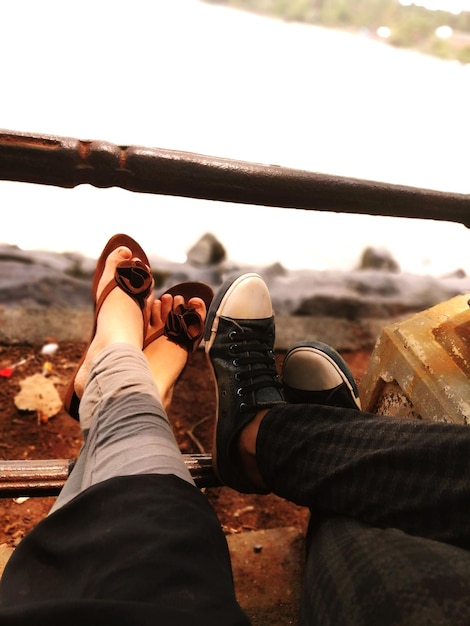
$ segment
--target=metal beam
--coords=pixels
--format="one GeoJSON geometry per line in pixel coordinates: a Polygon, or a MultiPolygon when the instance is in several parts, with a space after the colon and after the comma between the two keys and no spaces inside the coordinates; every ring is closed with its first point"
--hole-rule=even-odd
{"type": "MultiPolygon", "coordinates": [[[[59,493],[66,481],[76,460],[64,459],[54,459],[52,460],[0,460],[0,498],[26,496],[54,496],[59,493]]],[[[184,454],[183,459],[196,485],[200,488],[220,486],[220,482],[214,473],[211,454],[184,454]]]]}
{"type": "Polygon", "coordinates": [[[94,141],[46,135],[39,135],[0,130],[0,179],[59,186],[69,188],[82,184],[90,184],[99,188],[118,187],[132,191],[276,207],[427,219],[449,221],[470,225],[470,195],[444,192],[316,173],[272,165],[266,165],[165,149],[135,146],[120,146],[104,141],[94,141]]]}

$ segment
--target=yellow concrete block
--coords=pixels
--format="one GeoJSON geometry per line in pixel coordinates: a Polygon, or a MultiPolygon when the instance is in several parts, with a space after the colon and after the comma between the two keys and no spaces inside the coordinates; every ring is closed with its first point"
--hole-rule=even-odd
{"type": "Polygon", "coordinates": [[[363,410],[385,415],[466,424],[470,422],[470,318],[469,295],[461,295],[415,315],[407,320],[393,324],[385,328],[375,347],[366,373],[361,382],[359,389],[363,410]]]}

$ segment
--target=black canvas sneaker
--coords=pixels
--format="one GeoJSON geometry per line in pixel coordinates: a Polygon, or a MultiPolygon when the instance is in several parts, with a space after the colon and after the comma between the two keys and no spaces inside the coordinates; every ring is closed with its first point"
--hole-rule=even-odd
{"type": "Polygon", "coordinates": [[[275,329],[273,309],[269,290],[260,275],[253,273],[246,273],[226,281],[215,295],[207,315],[205,330],[205,350],[214,377],[217,393],[217,416],[212,454],[214,469],[222,483],[244,493],[265,493],[245,478],[238,468],[236,459],[238,438],[244,426],[253,419],[259,410],[284,402],[282,388],[276,368],[274,351],[275,329]]]}
{"type": "Polygon", "coordinates": [[[297,344],[287,352],[283,363],[281,375],[286,401],[295,404],[303,403],[327,405],[361,410],[361,405],[357,385],[346,363],[336,350],[324,343],[317,341],[306,341],[297,344]]]}

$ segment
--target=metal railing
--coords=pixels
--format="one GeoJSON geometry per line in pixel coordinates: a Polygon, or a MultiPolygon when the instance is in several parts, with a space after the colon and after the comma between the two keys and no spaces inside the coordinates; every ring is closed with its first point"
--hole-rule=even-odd
{"type": "MultiPolygon", "coordinates": [[[[53,459],[51,460],[0,460],[0,497],[39,496],[53,496],[59,493],[68,477],[75,463],[75,459],[53,459]]],[[[197,486],[201,488],[218,486],[220,483],[215,474],[212,467],[212,457],[208,454],[182,454],[185,464],[197,486]]]]}
{"type": "Polygon", "coordinates": [[[265,165],[191,153],[139,146],[120,146],[104,141],[94,141],[44,135],[37,135],[0,130],[0,180],[22,181],[71,188],[85,183],[102,188],[114,186],[136,192],[180,196],[273,207],[381,215],[451,221],[470,226],[470,195],[449,193],[316,173],[273,165],[265,165]]]}

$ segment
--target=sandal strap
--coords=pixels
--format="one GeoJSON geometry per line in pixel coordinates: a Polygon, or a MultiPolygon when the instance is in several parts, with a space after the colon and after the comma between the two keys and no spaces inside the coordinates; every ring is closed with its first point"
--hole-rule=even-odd
{"type": "Polygon", "coordinates": [[[201,316],[196,311],[194,307],[187,307],[180,305],[174,309],[170,311],[164,327],[164,333],[167,338],[185,349],[189,352],[193,352],[196,344],[197,346],[203,334],[204,326],[201,316]]]}
{"type": "MultiPolygon", "coordinates": [[[[95,307],[95,316],[97,317],[103,303],[111,291],[117,287],[121,289],[138,304],[139,308],[143,311],[145,307],[145,302],[154,285],[153,278],[147,267],[139,260],[130,260],[119,263],[116,268],[114,278],[105,286],[95,307]]],[[[144,319],[144,333],[146,326],[146,319],[144,319]]]]}
{"type": "Polygon", "coordinates": [[[123,261],[117,265],[115,273],[115,279],[116,283],[123,291],[137,302],[142,310],[145,306],[145,302],[153,288],[153,277],[143,262],[137,259],[132,260],[123,261]]]}

